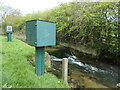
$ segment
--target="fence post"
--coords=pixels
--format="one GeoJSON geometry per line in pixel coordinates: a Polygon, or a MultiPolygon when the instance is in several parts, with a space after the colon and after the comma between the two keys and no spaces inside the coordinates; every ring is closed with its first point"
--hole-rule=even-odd
{"type": "Polygon", "coordinates": [[[68,59],[67,58],[63,58],[62,63],[62,78],[67,84],[68,74],[68,59]]]}

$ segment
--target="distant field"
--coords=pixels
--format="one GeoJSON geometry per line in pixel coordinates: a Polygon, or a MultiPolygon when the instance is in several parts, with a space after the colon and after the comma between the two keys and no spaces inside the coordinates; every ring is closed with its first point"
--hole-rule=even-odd
{"type": "Polygon", "coordinates": [[[43,76],[36,76],[35,72],[35,68],[27,61],[27,58],[30,57],[35,56],[35,54],[34,47],[32,47],[28,45],[20,40],[13,38],[13,42],[7,42],[7,38],[3,36],[0,36],[1,39],[2,37],[2,42],[0,42],[1,45],[2,43],[2,51],[0,53],[2,56],[2,84],[3,88],[68,88],[69,86],[61,80],[55,77],[55,76],[48,73],[47,73],[43,76]]]}

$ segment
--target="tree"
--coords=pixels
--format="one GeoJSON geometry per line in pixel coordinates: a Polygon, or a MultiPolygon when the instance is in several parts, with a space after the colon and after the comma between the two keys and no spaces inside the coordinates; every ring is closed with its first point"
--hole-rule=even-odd
{"type": "Polygon", "coordinates": [[[7,25],[12,25],[14,20],[17,19],[15,18],[21,15],[21,14],[20,10],[16,9],[14,9],[11,7],[7,5],[2,2],[0,2],[1,6],[0,4],[0,8],[1,16],[0,14],[1,27],[5,28],[3,27],[7,25]]]}

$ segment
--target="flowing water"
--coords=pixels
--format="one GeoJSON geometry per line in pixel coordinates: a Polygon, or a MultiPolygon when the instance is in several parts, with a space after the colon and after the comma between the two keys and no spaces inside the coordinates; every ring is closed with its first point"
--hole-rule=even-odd
{"type": "MultiPolygon", "coordinates": [[[[119,70],[120,68],[118,66],[102,62],[100,62],[96,59],[97,60],[92,60],[92,59],[80,54],[81,53],[75,54],[77,55],[71,54],[71,53],[69,49],[60,49],[54,50],[56,49],[52,50],[48,49],[47,50],[51,56],[51,60],[56,61],[62,61],[62,58],[68,58],[70,67],[72,66],[73,68],[70,70],[74,72],[74,74],[78,74],[80,72],[94,76],[96,78],[90,78],[93,79],[97,82],[102,84],[103,85],[107,87],[111,87],[109,88],[115,87],[116,84],[120,82],[119,79],[119,74],[117,73],[120,73],[119,70]],[[77,71],[76,73],[73,71],[77,71]]],[[[77,79],[79,80],[80,78],[78,77],[77,79]]]]}

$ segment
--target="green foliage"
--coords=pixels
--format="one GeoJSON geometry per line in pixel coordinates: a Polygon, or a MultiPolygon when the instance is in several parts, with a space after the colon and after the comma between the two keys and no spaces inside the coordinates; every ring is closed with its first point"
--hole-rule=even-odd
{"type": "Polygon", "coordinates": [[[48,10],[44,12],[40,12],[29,14],[28,14],[25,16],[20,16],[15,20],[13,25],[15,29],[15,30],[24,31],[25,31],[25,21],[35,19],[49,20],[50,21],[56,22],[57,26],[57,42],[64,42],[75,45],[75,44],[79,44],[84,45],[87,47],[95,48],[101,52],[116,54],[120,51],[120,50],[118,47],[118,42],[119,44],[118,37],[118,33],[119,35],[118,28],[119,25],[118,20],[118,3],[116,2],[72,2],[68,3],[63,3],[59,5],[59,7],[54,8],[50,10],[48,10]]]}
{"type": "Polygon", "coordinates": [[[111,2],[94,2],[84,3],[86,2],[79,3],[75,2],[71,2],[71,3],[62,4],[57,8],[53,9],[52,12],[54,14],[51,14],[50,20],[57,22],[57,36],[58,42],[65,42],[71,44],[77,44],[79,43],[86,46],[87,47],[95,48],[102,52],[116,54],[119,52],[118,45],[118,8],[117,4],[119,3],[111,2]]]}
{"type": "Polygon", "coordinates": [[[36,76],[35,71],[35,69],[27,60],[28,57],[31,57],[35,55],[34,47],[32,47],[28,45],[20,40],[16,40],[18,39],[13,38],[13,42],[7,42],[7,38],[6,37],[0,37],[1,38],[2,38],[2,42],[0,42],[1,45],[2,43],[2,52],[0,52],[1,55],[2,53],[2,82],[3,88],[7,88],[5,87],[12,88],[68,88],[68,85],[63,82],[63,81],[58,79],[54,76],[48,73],[47,73],[43,76],[36,76]]]}

